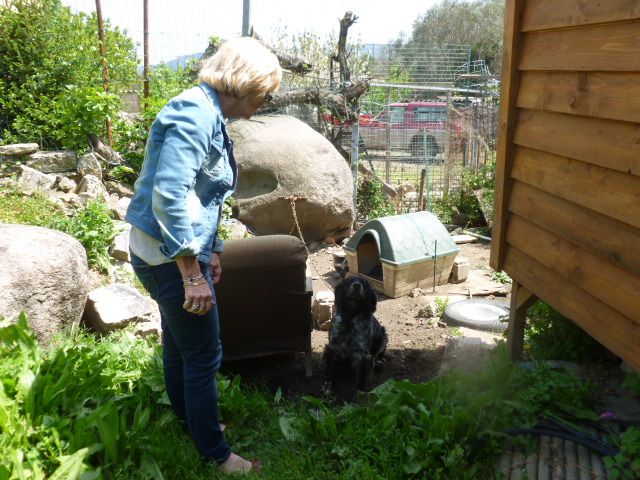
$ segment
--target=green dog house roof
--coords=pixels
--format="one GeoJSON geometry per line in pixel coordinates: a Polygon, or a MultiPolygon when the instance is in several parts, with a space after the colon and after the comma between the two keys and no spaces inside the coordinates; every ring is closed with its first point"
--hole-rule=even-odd
{"type": "Polygon", "coordinates": [[[460,251],[444,225],[430,212],[422,211],[413,213],[380,218],[369,221],[358,230],[349,240],[343,248],[349,251],[355,252],[362,241],[367,243],[375,240],[380,254],[380,261],[395,266],[401,266],[423,261],[427,259],[456,254],[460,251]]]}

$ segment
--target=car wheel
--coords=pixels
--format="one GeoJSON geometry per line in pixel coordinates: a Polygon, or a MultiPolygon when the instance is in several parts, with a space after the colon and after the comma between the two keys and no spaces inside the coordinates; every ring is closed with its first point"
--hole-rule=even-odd
{"type": "Polygon", "coordinates": [[[509,307],[509,303],[503,300],[489,299],[468,299],[454,302],[446,306],[443,316],[443,320],[448,324],[452,326],[461,326],[479,330],[498,332],[504,332],[508,326],[509,307]]]}

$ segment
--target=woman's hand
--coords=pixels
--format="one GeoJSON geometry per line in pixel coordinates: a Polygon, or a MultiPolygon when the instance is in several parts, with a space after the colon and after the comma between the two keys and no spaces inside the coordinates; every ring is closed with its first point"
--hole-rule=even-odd
{"type": "Polygon", "coordinates": [[[203,315],[209,312],[214,305],[213,298],[213,293],[208,282],[204,279],[200,270],[200,266],[195,256],[178,256],[176,261],[182,275],[182,280],[185,281],[185,301],[182,307],[186,310],[193,313],[203,315]],[[193,279],[193,281],[188,280],[193,279]]]}
{"type": "Polygon", "coordinates": [[[210,261],[210,272],[213,284],[216,285],[219,281],[221,277],[222,271],[219,254],[214,252],[211,256],[210,261]]]}

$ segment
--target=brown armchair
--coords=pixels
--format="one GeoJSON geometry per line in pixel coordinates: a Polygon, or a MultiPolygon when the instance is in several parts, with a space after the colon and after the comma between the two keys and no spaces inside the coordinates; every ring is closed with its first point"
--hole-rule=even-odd
{"type": "Polygon", "coordinates": [[[290,352],[306,352],[306,374],[311,377],[312,283],[307,267],[307,251],[303,242],[298,238],[287,235],[269,235],[226,241],[221,257],[222,277],[215,290],[220,317],[221,339],[224,353],[223,360],[234,360],[290,352]]]}

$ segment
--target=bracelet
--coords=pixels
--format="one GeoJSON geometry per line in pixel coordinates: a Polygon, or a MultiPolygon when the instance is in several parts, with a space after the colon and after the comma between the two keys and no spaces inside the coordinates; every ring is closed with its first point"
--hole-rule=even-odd
{"type": "Polygon", "coordinates": [[[190,283],[196,282],[198,280],[202,279],[204,276],[205,275],[201,273],[199,276],[191,278],[186,279],[182,279],[185,284],[190,283]]]}
{"type": "Polygon", "coordinates": [[[184,283],[184,287],[192,286],[196,286],[206,284],[207,282],[205,281],[201,281],[203,282],[194,282],[196,283],[190,282],[186,282],[184,283]]]}

